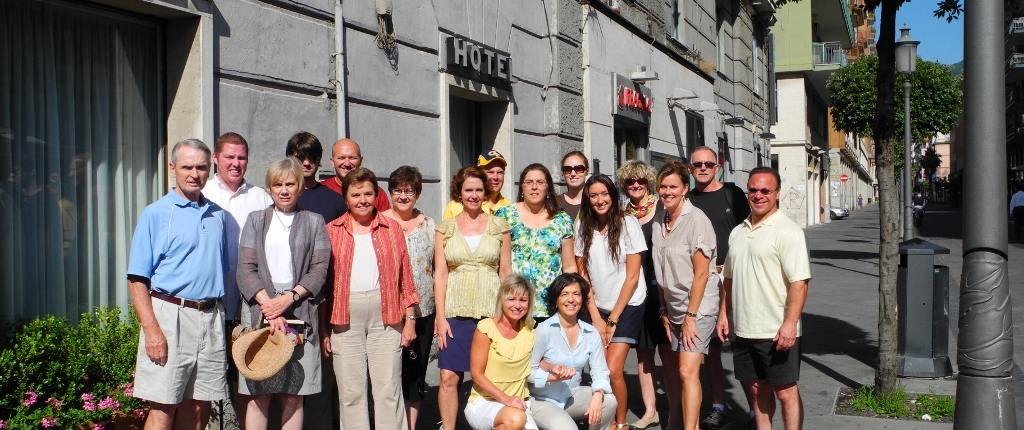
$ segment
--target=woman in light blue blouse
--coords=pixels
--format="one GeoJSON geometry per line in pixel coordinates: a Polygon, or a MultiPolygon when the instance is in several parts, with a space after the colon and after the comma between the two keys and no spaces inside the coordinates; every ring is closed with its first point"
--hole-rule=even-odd
{"type": "Polygon", "coordinates": [[[603,342],[600,333],[591,325],[577,318],[580,310],[587,309],[587,299],[590,293],[590,286],[582,276],[574,273],[566,273],[556,277],[548,289],[546,297],[548,309],[557,311],[557,318],[553,317],[539,323],[535,330],[535,344],[532,357],[529,389],[532,397],[531,410],[535,421],[541,430],[558,430],[576,427],[575,420],[587,418],[591,430],[606,430],[610,428],[616,409],[617,403],[611,389],[603,342]],[[590,387],[580,385],[582,370],[589,363],[592,382],[590,387]]]}

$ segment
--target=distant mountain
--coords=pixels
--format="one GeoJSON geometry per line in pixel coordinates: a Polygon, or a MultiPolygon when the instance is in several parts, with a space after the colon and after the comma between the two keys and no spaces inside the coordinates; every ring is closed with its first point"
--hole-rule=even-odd
{"type": "Polygon", "coordinates": [[[958,77],[962,76],[964,67],[964,62],[962,59],[961,61],[953,64],[949,66],[953,75],[958,77]]]}

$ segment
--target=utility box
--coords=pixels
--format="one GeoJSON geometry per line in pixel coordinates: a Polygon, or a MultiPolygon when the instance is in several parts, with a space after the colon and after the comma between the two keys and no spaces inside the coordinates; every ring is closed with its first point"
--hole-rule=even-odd
{"type": "Polygon", "coordinates": [[[901,243],[899,248],[900,260],[898,271],[897,290],[898,352],[899,362],[897,374],[904,377],[940,378],[953,375],[948,352],[949,330],[949,267],[935,264],[934,255],[939,254],[949,254],[949,249],[921,239],[915,238],[901,243]]]}

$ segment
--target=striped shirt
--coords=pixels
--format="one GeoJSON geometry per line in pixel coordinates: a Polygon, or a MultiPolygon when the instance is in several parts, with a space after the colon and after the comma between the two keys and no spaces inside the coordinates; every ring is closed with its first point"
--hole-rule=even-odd
{"type": "MultiPolygon", "coordinates": [[[[417,292],[405,240],[404,234],[397,222],[378,213],[370,224],[371,236],[378,265],[383,325],[393,325],[402,322],[405,315],[404,309],[419,303],[419,296],[417,292]]],[[[333,325],[348,325],[350,321],[349,299],[352,274],[353,269],[352,265],[355,245],[352,229],[353,220],[350,212],[327,224],[328,236],[331,242],[332,252],[329,276],[332,281],[331,294],[326,294],[328,306],[331,310],[329,323],[333,325]]]]}

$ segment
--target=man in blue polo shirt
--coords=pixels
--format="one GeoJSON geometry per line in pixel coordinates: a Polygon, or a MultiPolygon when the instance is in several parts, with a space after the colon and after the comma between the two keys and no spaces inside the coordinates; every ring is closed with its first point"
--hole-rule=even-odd
{"type": "Polygon", "coordinates": [[[203,197],[201,192],[209,177],[211,166],[211,151],[202,141],[188,139],[174,144],[169,167],[175,178],[175,188],[143,211],[133,236],[128,273],[129,289],[141,327],[136,369],[134,396],[150,401],[151,410],[146,423],[146,429],[205,428],[210,417],[211,401],[227,398],[224,310],[221,301],[224,291],[224,274],[227,269],[225,220],[226,214],[220,207],[203,197]]]}

